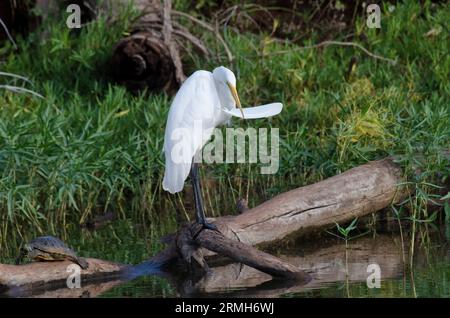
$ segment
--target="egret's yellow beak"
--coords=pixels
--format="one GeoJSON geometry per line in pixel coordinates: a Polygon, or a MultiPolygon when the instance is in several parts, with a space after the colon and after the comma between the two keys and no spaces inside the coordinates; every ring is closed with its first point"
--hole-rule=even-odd
{"type": "Polygon", "coordinates": [[[235,100],[237,106],[240,110],[242,115],[242,118],[245,119],[244,116],[243,110],[241,105],[239,97],[237,91],[236,87],[229,83],[227,83],[228,86],[230,90],[234,100],[235,100]]]}

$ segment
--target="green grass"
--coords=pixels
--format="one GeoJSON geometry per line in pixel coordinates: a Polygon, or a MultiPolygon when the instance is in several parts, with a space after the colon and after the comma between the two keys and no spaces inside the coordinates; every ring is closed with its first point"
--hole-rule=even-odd
{"type": "MultiPolygon", "coordinates": [[[[232,212],[237,198],[248,197],[252,206],[282,191],[321,180],[371,160],[396,155],[418,196],[410,198],[414,218],[427,218],[425,201],[434,189],[431,185],[449,177],[449,165],[441,153],[450,146],[449,77],[450,63],[448,33],[445,26],[439,34],[429,37],[423,35],[431,29],[446,25],[450,18],[450,11],[443,5],[433,7],[427,2],[424,7],[409,1],[398,5],[392,13],[384,12],[381,31],[368,30],[363,19],[358,20],[354,32],[367,34],[367,43],[360,43],[370,50],[399,62],[395,65],[372,59],[356,48],[333,46],[319,49],[295,50],[296,46],[267,40],[267,35],[240,33],[228,29],[225,37],[235,57],[234,68],[238,76],[238,89],[245,106],[281,100],[285,106],[282,114],[270,120],[259,120],[243,125],[279,127],[281,136],[280,169],[276,175],[260,176],[258,165],[238,164],[208,166],[203,169],[205,203],[209,216],[232,212]],[[350,60],[354,55],[359,58],[354,74],[347,81],[345,76],[350,60]],[[424,154],[424,160],[417,160],[417,153],[424,154]],[[293,49],[284,55],[275,52],[293,49]],[[420,174],[415,173],[417,165],[421,168],[420,174]]],[[[0,248],[7,256],[14,252],[7,248],[39,234],[55,234],[64,237],[92,215],[112,210],[117,212],[122,219],[138,220],[155,237],[175,227],[176,209],[185,220],[191,212],[185,196],[170,196],[162,190],[163,161],[162,148],[165,121],[170,101],[169,96],[144,94],[133,96],[123,88],[112,83],[108,63],[114,45],[126,32],[135,13],[127,11],[112,25],[103,17],[76,32],[66,29],[63,17],[56,17],[43,26],[45,34],[34,32],[26,40],[18,39],[19,52],[3,49],[2,71],[28,76],[34,84],[24,86],[44,95],[45,99],[1,90],[0,95],[0,248]]],[[[195,69],[213,69],[220,61],[185,56],[187,74],[195,69]]],[[[213,49],[217,48],[212,34],[204,33],[203,38],[213,49]]],[[[22,85],[21,81],[0,77],[2,83],[22,85]]],[[[312,38],[303,45],[317,43],[318,39],[312,38]]],[[[243,122],[235,121],[234,126],[241,126],[243,122]]]]}

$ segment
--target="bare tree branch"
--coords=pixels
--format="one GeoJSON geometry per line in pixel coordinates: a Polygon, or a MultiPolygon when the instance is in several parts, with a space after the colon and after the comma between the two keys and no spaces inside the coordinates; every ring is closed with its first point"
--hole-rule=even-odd
{"type": "Polygon", "coordinates": [[[324,41],[317,44],[299,47],[292,48],[292,49],[273,52],[266,54],[267,55],[278,55],[307,49],[311,49],[329,46],[329,45],[348,46],[355,47],[361,50],[367,55],[375,59],[377,59],[388,62],[394,65],[398,62],[397,61],[378,55],[375,54],[371,52],[358,43],[350,42],[346,42],[327,40],[328,41],[324,41]]]}
{"type": "Polygon", "coordinates": [[[172,10],[172,14],[184,17],[197,24],[203,27],[209,31],[214,33],[223,46],[227,55],[230,64],[233,62],[234,58],[227,44],[223,38],[220,34],[216,32],[215,28],[207,23],[192,16],[186,13],[174,10],[172,10]]]}
{"type": "Polygon", "coordinates": [[[5,31],[6,34],[8,38],[13,44],[14,48],[17,48],[17,45],[13,39],[6,25],[0,17],[0,23],[5,31]]]}

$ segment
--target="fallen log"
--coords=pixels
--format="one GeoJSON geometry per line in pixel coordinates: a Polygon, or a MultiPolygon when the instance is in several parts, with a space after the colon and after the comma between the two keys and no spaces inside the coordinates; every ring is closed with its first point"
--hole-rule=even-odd
{"type": "MultiPolygon", "coordinates": [[[[45,288],[51,286],[56,288],[61,287],[67,288],[67,280],[73,271],[68,271],[68,266],[74,263],[67,261],[62,261],[60,262],[38,262],[20,265],[14,265],[0,264],[0,293],[10,290],[18,290],[22,293],[27,290],[45,288]]],[[[85,259],[89,263],[89,268],[85,270],[79,270],[84,284],[92,281],[106,279],[111,279],[120,275],[128,266],[116,263],[92,258],[85,259]]]]}
{"type": "MultiPolygon", "coordinates": [[[[223,253],[227,256],[239,262],[244,260],[248,265],[256,267],[272,274],[271,269],[259,263],[259,251],[252,255],[242,255],[242,244],[264,246],[281,240],[289,236],[297,236],[335,226],[335,223],[348,222],[356,217],[360,217],[377,211],[388,206],[392,203],[400,202],[408,194],[406,189],[398,186],[403,180],[401,168],[390,159],[384,159],[353,168],[341,174],[308,186],[301,187],[279,195],[268,201],[239,215],[220,217],[209,221],[215,221],[223,237],[218,237],[214,231],[202,231],[195,239],[195,244],[219,253],[223,253]]],[[[49,268],[41,275],[41,281],[48,283],[62,278],[50,268],[59,268],[66,276],[65,267],[57,263],[34,264],[28,264],[27,270],[30,274],[31,283],[33,274],[42,270],[42,265],[49,268]]],[[[171,244],[169,248],[154,257],[160,264],[169,263],[183,254],[179,252],[186,246],[171,244]]],[[[0,265],[0,285],[9,286],[16,274],[14,265],[0,265]]],[[[288,264],[281,266],[281,260],[278,269],[282,271],[288,269],[299,272],[298,266],[295,270],[288,264]]],[[[28,278],[23,278],[20,283],[29,284],[28,278]]],[[[108,276],[107,271],[102,271],[101,276],[108,276]]],[[[210,251],[204,250],[203,254],[207,256],[210,251]]],[[[94,267],[92,275],[98,274],[94,267]]],[[[110,272],[117,273],[117,267],[110,272]]],[[[88,278],[90,274],[86,272],[84,277],[88,278]]]]}
{"type": "Polygon", "coordinates": [[[353,168],[343,173],[313,184],[298,188],[278,195],[270,200],[239,215],[222,217],[210,220],[216,222],[224,235],[250,245],[259,245],[266,246],[291,236],[301,236],[335,226],[338,223],[347,222],[357,217],[361,217],[378,211],[388,206],[402,201],[408,193],[406,188],[397,186],[404,181],[401,168],[388,158],[383,160],[375,161],[353,168]]]}

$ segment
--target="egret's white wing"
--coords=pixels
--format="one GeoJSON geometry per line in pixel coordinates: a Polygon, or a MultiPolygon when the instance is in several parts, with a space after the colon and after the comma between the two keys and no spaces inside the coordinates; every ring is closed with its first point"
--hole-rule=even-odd
{"type": "MultiPolygon", "coordinates": [[[[279,114],[281,111],[283,106],[282,103],[273,103],[269,104],[247,108],[243,108],[244,119],[253,119],[269,117],[279,114]]],[[[240,109],[236,108],[231,109],[233,110],[224,109],[223,111],[226,113],[236,117],[243,118],[240,109]]]]}
{"type": "Polygon", "coordinates": [[[193,157],[202,147],[204,143],[210,138],[212,131],[208,135],[207,131],[214,127],[217,114],[220,114],[219,100],[213,79],[211,73],[206,71],[197,71],[186,80],[177,93],[170,108],[166,126],[164,143],[165,161],[165,172],[163,182],[163,186],[164,190],[174,193],[181,191],[184,185],[184,182],[189,174],[193,157]]]}

